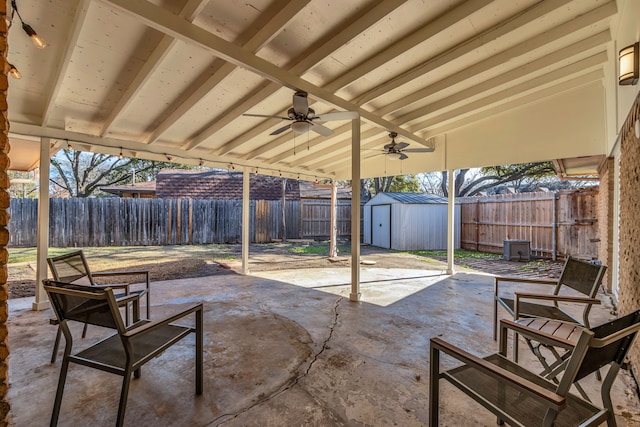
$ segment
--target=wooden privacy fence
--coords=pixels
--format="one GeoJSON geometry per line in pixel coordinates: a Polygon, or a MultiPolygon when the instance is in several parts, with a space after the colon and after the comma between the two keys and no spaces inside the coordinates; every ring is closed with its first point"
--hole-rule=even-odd
{"type": "MultiPolygon", "coordinates": [[[[50,216],[49,245],[55,247],[80,247],[103,246],[207,244],[212,243],[237,243],[241,241],[242,200],[152,199],[111,198],[50,199],[50,216]]],[[[320,200],[285,202],[286,238],[305,238],[328,239],[330,226],[330,202],[320,200]]],[[[10,209],[11,219],[9,223],[10,247],[31,247],[37,244],[37,199],[12,199],[10,209]]],[[[281,238],[282,222],[281,201],[251,200],[250,205],[250,238],[252,242],[262,243],[281,238]]],[[[350,234],[350,223],[351,205],[349,201],[338,201],[338,236],[347,238],[350,234]]]]}
{"type": "Polygon", "coordinates": [[[458,199],[461,205],[461,245],[463,249],[498,253],[502,253],[504,240],[513,239],[530,241],[532,253],[544,257],[565,256],[570,255],[585,259],[596,259],[598,255],[598,232],[597,221],[598,189],[583,189],[581,190],[563,191],[552,193],[529,193],[484,197],[462,198],[458,199]]]}

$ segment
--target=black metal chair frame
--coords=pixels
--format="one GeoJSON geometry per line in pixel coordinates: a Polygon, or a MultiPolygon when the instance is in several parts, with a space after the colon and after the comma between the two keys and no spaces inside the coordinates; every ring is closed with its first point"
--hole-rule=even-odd
{"type": "Polygon", "coordinates": [[[141,374],[141,366],[148,362],[191,333],[195,333],[195,395],[201,395],[203,391],[203,303],[196,304],[164,319],[154,321],[138,320],[139,312],[139,300],[134,300],[134,323],[130,326],[125,326],[119,310],[119,303],[116,299],[111,288],[102,288],[64,283],[46,280],[43,285],[48,294],[66,342],[50,425],[56,426],[59,418],[63,393],[69,366],[71,362],[123,376],[116,426],[123,426],[127,399],[132,374],[138,379],[141,374]],[[117,330],[116,333],[77,353],[72,355],[73,338],[68,325],[69,321],[76,321],[117,330]],[[195,327],[179,325],[172,322],[186,318],[189,314],[195,314],[195,327]]]}
{"type": "Polygon", "coordinates": [[[440,379],[446,380],[497,416],[498,424],[552,426],[557,421],[563,425],[577,425],[584,426],[599,425],[606,421],[609,427],[616,425],[610,394],[611,387],[629,349],[640,327],[640,310],[590,330],[583,328],[570,356],[566,361],[566,368],[558,384],[543,378],[507,358],[507,342],[509,330],[534,340],[552,345],[570,345],[552,335],[532,329],[509,320],[500,320],[500,349],[498,353],[482,358],[477,357],[439,338],[432,338],[430,349],[430,391],[429,408],[430,426],[435,427],[439,423],[440,379]],[[611,365],[601,387],[602,409],[585,400],[568,392],[573,383],[607,365],[611,365]],[[441,352],[461,362],[461,366],[441,372],[440,368],[441,352]]]}
{"type": "MultiPolygon", "coordinates": [[[[149,272],[145,270],[110,271],[98,272],[92,273],[82,250],[77,250],[62,255],[46,258],[55,281],[73,283],[77,283],[84,280],[90,285],[104,288],[109,287],[123,292],[115,295],[120,306],[125,306],[125,321],[128,326],[129,322],[129,303],[134,303],[134,300],[146,296],[146,317],[150,320],[150,281],[149,272]],[[133,290],[131,284],[117,284],[101,285],[96,283],[94,278],[105,277],[114,277],[135,276],[137,275],[144,276],[145,288],[133,290]],[[63,272],[61,266],[65,265],[71,267],[72,272],[63,272]]],[[[62,333],[60,328],[58,328],[51,357],[51,363],[56,362],[60,340],[62,333]]],[[[85,323],[82,334],[83,339],[86,336],[87,326],[85,323]]],[[[51,319],[50,324],[58,324],[57,319],[51,319]]]]}
{"type": "MultiPolygon", "coordinates": [[[[498,326],[498,305],[502,306],[508,313],[512,315],[514,320],[523,317],[539,317],[576,323],[589,329],[589,315],[592,305],[601,303],[596,296],[606,270],[606,266],[596,264],[568,257],[558,280],[531,279],[512,277],[494,277],[494,332],[493,339],[497,340],[498,326]],[[500,294],[500,282],[527,284],[553,285],[554,289],[551,294],[547,293],[515,292],[512,298],[508,298],[500,294]],[[577,318],[559,303],[568,304],[582,304],[582,319],[577,318]]],[[[517,360],[518,344],[516,339],[513,346],[515,360],[517,360]]]]}

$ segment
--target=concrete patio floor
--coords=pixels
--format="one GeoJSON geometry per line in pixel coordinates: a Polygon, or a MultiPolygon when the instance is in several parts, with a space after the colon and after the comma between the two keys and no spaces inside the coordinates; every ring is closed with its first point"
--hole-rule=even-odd
{"type": "MultiPolygon", "coordinates": [[[[203,396],[194,396],[193,337],[186,339],[143,367],[142,379],[132,381],[124,424],[134,426],[423,426],[428,424],[429,376],[429,339],[437,335],[479,356],[497,351],[497,345],[492,338],[492,276],[462,272],[450,277],[440,271],[362,267],[362,303],[349,302],[350,269],[317,269],[263,272],[249,277],[235,274],[152,283],[152,318],[159,318],[190,302],[205,302],[205,385],[203,396]]],[[[47,325],[52,311],[31,312],[32,298],[10,300],[10,398],[12,422],[17,426],[45,426],[49,421],[61,362],[49,363],[56,327],[47,325]]],[[[59,426],[114,425],[122,377],[71,364],[65,390],[59,426]]],[[[446,383],[441,390],[441,424],[449,426],[496,425],[494,416],[446,383]]],[[[616,381],[612,398],[619,426],[640,426],[640,405],[636,391],[637,387],[629,373],[623,370],[616,381]]],[[[613,317],[609,296],[599,295],[604,302],[592,311],[592,324],[598,324],[613,317]]],[[[81,348],[104,336],[104,330],[90,326],[88,338],[79,339],[80,329],[74,330],[76,348],[81,348]]],[[[597,403],[599,399],[597,379],[589,377],[580,382],[597,403]]],[[[521,345],[522,363],[539,368],[521,345]]]]}

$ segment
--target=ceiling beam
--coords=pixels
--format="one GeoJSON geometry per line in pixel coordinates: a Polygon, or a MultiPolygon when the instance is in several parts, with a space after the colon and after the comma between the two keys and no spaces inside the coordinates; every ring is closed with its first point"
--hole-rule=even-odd
{"type": "MultiPolygon", "coordinates": [[[[105,136],[114,122],[122,113],[129,104],[135,97],[174,46],[177,40],[165,34],[146,60],[132,81],[102,124],[101,136],[105,136]]],[[[206,5],[206,0],[189,0],[178,15],[192,23],[195,18],[206,5]]]]}
{"type": "Polygon", "coordinates": [[[607,4],[550,30],[522,42],[458,72],[429,86],[388,104],[376,112],[383,116],[391,112],[421,100],[442,90],[446,89],[460,81],[476,76],[493,68],[504,64],[516,58],[529,53],[544,46],[592,25],[610,16],[615,10],[615,4],[607,4]]]}
{"type": "Polygon", "coordinates": [[[328,174],[303,168],[291,168],[285,165],[276,167],[264,161],[245,161],[241,159],[188,152],[178,148],[167,147],[156,144],[151,145],[138,142],[107,137],[94,136],[83,133],[68,131],[63,129],[11,122],[12,133],[19,136],[35,136],[68,141],[75,148],[79,148],[83,151],[95,152],[117,156],[121,150],[127,155],[131,153],[136,157],[150,160],[167,161],[171,157],[171,161],[196,165],[203,161],[207,164],[222,168],[226,168],[230,166],[257,168],[263,173],[270,171],[272,175],[276,175],[280,172],[289,176],[303,175],[315,178],[332,178],[334,174],[328,174]]]}
{"type": "Polygon", "coordinates": [[[149,26],[187,42],[201,47],[212,52],[219,57],[238,66],[242,66],[259,75],[278,84],[288,87],[293,90],[299,89],[307,92],[313,96],[339,109],[357,112],[361,118],[390,131],[394,131],[406,138],[428,147],[428,142],[391,122],[365,110],[358,105],[354,104],[287,71],[213,34],[174,15],[160,7],[143,0],[102,0],[123,12],[137,17],[149,26]]]}
{"type": "MultiPolygon", "coordinates": [[[[419,108],[413,110],[401,116],[397,121],[404,123],[429,115],[463,101],[467,101],[475,96],[499,87],[550,67],[558,67],[564,59],[570,58],[572,49],[575,45],[568,47],[546,55],[538,59],[527,64],[522,65],[491,79],[485,81],[451,94],[444,98],[419,108]]],[[[601,43],[594,44],[593,42],[605,38],[610,40],[609,31],[605,31],[599,34],[603,37],[593,37],[589,39],[591,41],[578,42],[587,50],[601,45],[601,43]]],[[[593,55],[589,58],[597,57],[596,61],[607,62],[606,46],[603,46],[600,55],[593,55]]],[[[584,59],[576,62],[584,63],[584,59]]]]}
{"type": "Polygon", "coordinates": [[[418,29],[412,33],[402,38],[396,43],[372,55],[367,59],[325,86],[327,90],[334,92],[343,87],[344,87],[391,60],[413,48],[460,21],[467,18],[474,13],[491,3],[492,0],[473,0],[463,2],[458,6],[446,12],[428,24],[418,29]]]}
{"type": "MultiPolygon", "coordinates": [[[[345,20],[342,27],[337,30],[330,38],[310,47],[301,59],[294,60],[292,64],[285,67],[290,73],[301,75],[375,23],[407,1],[405,0],[380,0],[376,5],[363,12],[360,16],[345,20]]],[[[231,152],[253,138],[265,132],[275,125],[273,120],[264,120],[259,126],[261,132],[255,132],[256,128],[252,128],[247,134],[242,135],[227,143],[214,152],[221,155],[231,152]]],[[[262,89],[252,97],[252,102],[246,101],[234,107],[228,113],[232,118],[234,114],[238,115],[248,110],[259,101],[265,99],[280,89],[280,85],[270,82],[268,86],[262,89]]],[[[189,148],[194,148],[213,134],[218,129],[212,128],[200,133],[195,144],[190,144],[189,148]]],[[[285,115],[288,107],[280,114],[285,115]]],[[[316,101],[309,100],[309,105],[316,101]]],[[[257,154],[253,157],[257,157],[261,154],[257,154]]]]}
{"type": "Polygon", "coordinates": [[[604,71],[599,69],[580,76],[575,77],[570,80],[561,82],[551,86],[546,87],[518,98],[464,117],[454,121],[450,121],[444,124],[426,129],[420,122],[412,127],[413,132],[423,131],[424,138],[437,136],[467,126],[471,124],[521,107],[528,104],[540,101],[594,82],[601,81],[604,77],[604,71]]]}
{"type": "MultiPolygon", "coordinates": [[[[524,26],[530,25],[535,21],[559,8],[568,4],[573,0],[549,0],[536,3],[528,9],[513,16],[508,20],[504,21],[497,25],[478,34],[449,50],[444,52],[381,84],[357,97],[353,101],[363,105],[405,84],[442,66],[462,56],[481,48],[489,43],[514,31],[524,26]]],[[[617,10],[614,0],[606,4],[589,13],[602,13],[605,17],[615,14],[617,10]]]]}
{"type": "MultiPolygon", "coordinates": [[[[594,68],[599,66],[607,61],[607,52],[602,52],[588,58],[571,64],[522,83],[461,106],[457,108],[419,122],[416,126],[422,129],[456,118],[504,101],[510,98],[518,98],[530,91],[535,90],[546,85],[554,84],[555,82],[567,79],[574,75],[585,74],[594,68]]],[[[401,121],[403,117],[398,118],[401,121]]]]}
{"type": "MultiPolygon", "coordinates": [[[[154,143],[172,126],[202,99],[206,95],[236,69],[236,65],[216,59],[216,69],[207,80],[176,105],[169,107],[171,112],[153,131],[146,139],[145,143],[154,143]]],[[[257,52],[277,35],[288,22],[307,5],[310,0],[290,0],[288,4],[283,7],[274,7],[270,9],[271,16],[264,25],[251,26],[252,30],[257,29],[252,35],[248,36],[246,41],[240,41],[240,45],[253,52],[257,52]]],[[[230,121],[228,115],[231,113],[224,113],[219,117],[213,120],[210,125],[189,141],[183,144],[183,148],[189,150],[194,148],[211,135],[207,132],[216,133],[217,123],[226,124],[230,121]]]]}
{"type": "Polygon", "coordinates": [[[78,39],[82,29],[91,1],[92,0],[80,0],[77,5],[75,14],[73,20],[73,24],[68,34],[64,52],[60,57],[56,71],[50,74],[56,76],[55,80],[49,93],[45,105],[42,117],[39,123],[44,126],[49,124],[50,117],[63,84],[64,80],[68,74],[68,69],[71,62],[71,58],[76,48],[78,39]]]}

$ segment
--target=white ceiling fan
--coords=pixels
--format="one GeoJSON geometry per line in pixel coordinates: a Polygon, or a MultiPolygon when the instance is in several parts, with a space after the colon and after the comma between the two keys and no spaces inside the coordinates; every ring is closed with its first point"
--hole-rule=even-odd
{"type": "Polygon", "coordinates": [[[246,114],[242,116],[270,118],[275,118],[292,121],[290,123],[273,131],[270,135],[277,135],[284,132],[290,128],[295,133],[301,134],[311,130],[323,136],[330,136],[334,131],[316,122],[336,121],[345,120],[351,120],[358,117],[358,113],[350,111],[328,113],[317,115],[313,109],[308,107],[308,96],[307,92],[297,90],[293,96],[293,106],[287,111],[287,117],[274,115],[246,114]]]}

